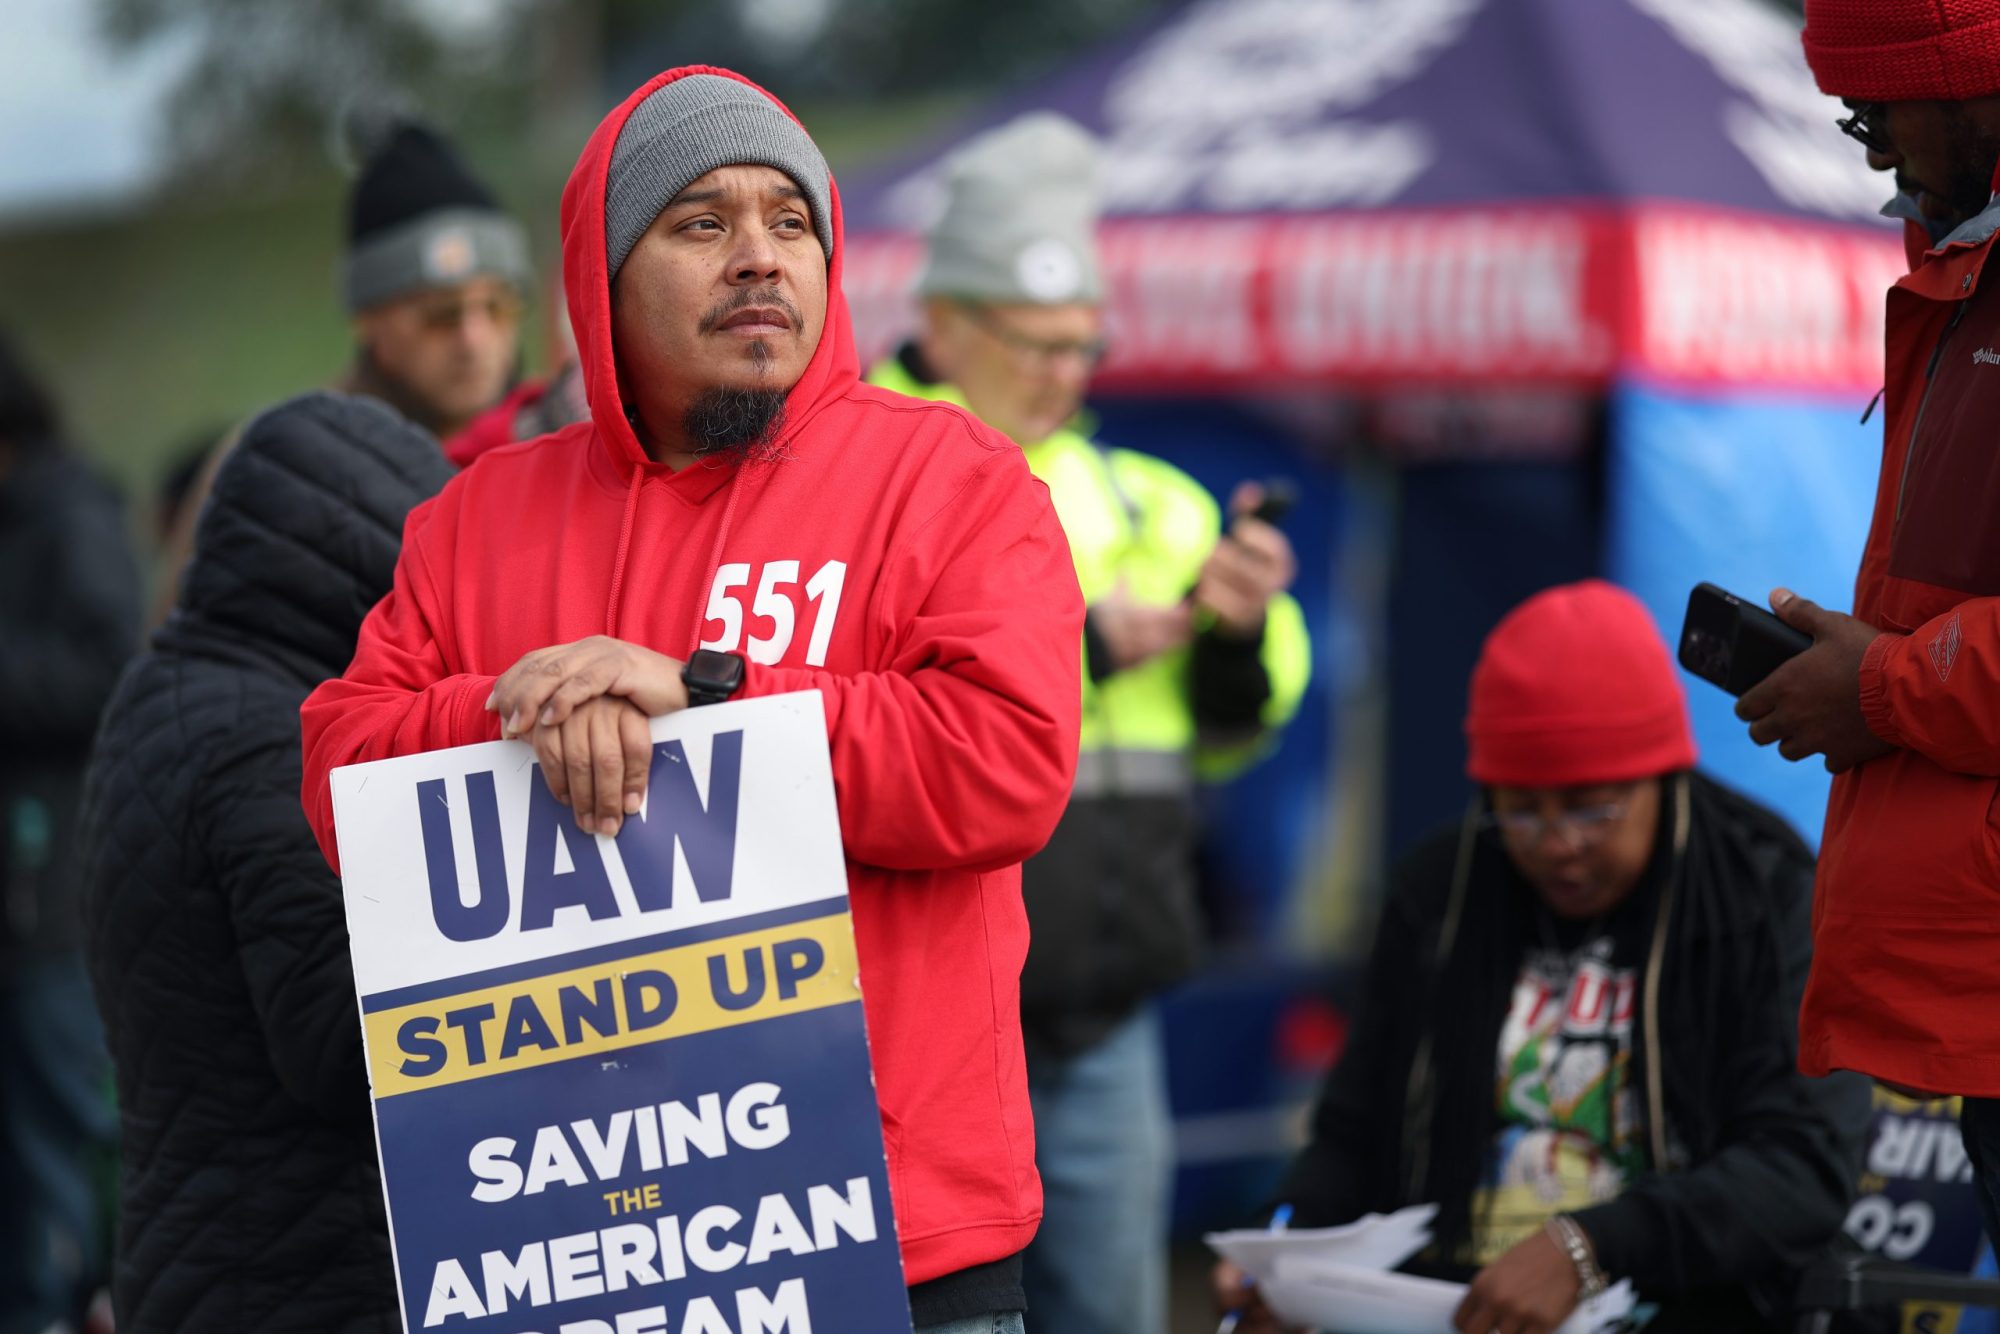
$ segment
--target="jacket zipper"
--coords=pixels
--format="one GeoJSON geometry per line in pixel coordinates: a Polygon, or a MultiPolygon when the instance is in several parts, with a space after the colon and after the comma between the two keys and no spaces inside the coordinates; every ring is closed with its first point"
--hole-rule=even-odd
{"type": "Polygon", "coordinates": [[[1899,525],[1903,514],[1906,488],[1919,443],[1921,426],[1936,373],[1944,351],[1953,333],[1966,314],[1970,301],[1969,297],[1957,304],[1954,314],[1941,334],[1926,368],[1924,389],[1908,443],[1898,489],[1895,520],[1899,525]]]}
{"type": "Polygon", "coordinates": [[[1676,782],[1672,862],[1663,888],[1651,944],[1644,985],[1644,1038],[1646,1046],[1646,1095],[1649,1117],[1649,1136],[1655,1173],[1669,1171],[1663,1090],[1662,1047],[1659,1029],[1658,991],[1676,887],[1682,868],[1690,831],[1691,815],[1688,777],[1683,773],[1676,782]]]}
{"type": "MultiPolygon", "coordinates": [[[[1429,1137],[1433,1108],[1430,1068],[1433,1050],[1431,1025],[1425,1024],[1406,1090],[1407,1143],[1410,1150],[1406,1175],[1409,1199],[1421,1200],[1427,1181],[1429,1161],[1429,1137]]],[[[1469,887],[1470,871],[1481,808],[1478,797],[1469,802],[1461,830],[1454,869],[1453,882],[1432,965],[1432,983],[1435,988],[1454,945],[1459,922],[1469,887]]]]}

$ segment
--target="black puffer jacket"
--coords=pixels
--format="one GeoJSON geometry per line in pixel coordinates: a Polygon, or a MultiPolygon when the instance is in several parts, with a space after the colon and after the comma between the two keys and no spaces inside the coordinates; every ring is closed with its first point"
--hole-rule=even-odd
{"type": "Polygon", "coordinates": [[[121,680],[104,720],[86,786],[83,826],[85,909],[93,981],[115,1059],[124,1139],[115,1299],[120,1331],[397,1331],[400,1327],[378,1176],[341,893],[302,814],[299,706],[314,685],[346,667],[366,611],[389,589],[406,512],[439,489],[451,471],[434,441],[378,404],[321,392],[291,401],[253,421],[216,479],[175,614],[121,680]]]}

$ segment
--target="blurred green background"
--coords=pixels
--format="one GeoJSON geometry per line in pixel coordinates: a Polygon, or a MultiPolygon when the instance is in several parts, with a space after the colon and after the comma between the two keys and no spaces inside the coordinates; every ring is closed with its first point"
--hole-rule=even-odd
{"type": "MultiPolygon", "coordinates": [[[[952,0],[737,0],[721,5],[675,0],[7,0],[0,8],[0,321],[59,392],[73,439],[136,498],[148,492],[197,432],[222,429],[263,405],[337,376],[350,350],[335,288],[346,180],[339,126],[351,110],[417,109],[457,138],[471,161],[532,229],[538,265],[552,264],[561,182],[592,125],[619,97],[658,70],[689,61],[730,65],[762,81],[798,109],[840,174],[1113,36],[1178,0],[1015,0],[995,6],[952,0]],[[109,135],[130,139],[116,168],[99,169],[109,135]]],[[[527,368],[541,370],[545,288],[528,323],[527,368]]]]}
{"type": "MultiPolygon", "coordinates": [[[[735,66],[792,102],[840,173],[938,125],[997,87],[1030,77],[1159,6],[1159,0],[1030,0],[991,9],[929,0],[750,0],[723,6],[636,0],[9,0],[0,15],[0,94],[0,234],[0,321],[59,395],[72,440],[138,500],[204,432],[220,430],[278,398],[331,380],[346,364],[350,343],[336,295],[347,180],[340,126],[355,109],[414,108],[455,137],[472,164],[529,226],[543,278],[554,261],[561,184],[592,125],[623,94],[660,68],[695,61],[735,66]],[[74,169],[108,132],[101,104],[123,98],[136,161],[95,175],[74,169]]],[[[540,370],[548,292],[533,292],[525,364],[540,370]]]]}

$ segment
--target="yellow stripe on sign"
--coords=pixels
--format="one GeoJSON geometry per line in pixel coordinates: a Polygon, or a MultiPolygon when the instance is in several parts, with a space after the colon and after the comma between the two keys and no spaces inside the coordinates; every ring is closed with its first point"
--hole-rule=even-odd
{"type": "Polygon", "coordinates": [[[841,913],[413,1003],[364,1016],[373,1092],[379,1098],[861,1000],[850,916],[841,913]]]}

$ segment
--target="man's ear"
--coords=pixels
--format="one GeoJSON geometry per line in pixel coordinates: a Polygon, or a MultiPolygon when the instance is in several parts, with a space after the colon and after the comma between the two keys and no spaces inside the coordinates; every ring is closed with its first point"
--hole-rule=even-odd
{"type": "Polygon", "coordinates": [[[963,317],[956,303],[942,297],[930,297],[924,301],[922,322],[916,341],[924,363],[941,382],[950,383],[955,381],[958,369],[957,344],[963,317]]]}
{"type": "Polygon", "coordinates": [[[617,345],[617,318],[621,303],[619,279],[624,275],[622,269],[620,274],[613,278],[609,287],[609,317],[611,347],[614,370],[614,382],[619,398],[629,417],[634,409],[634,402],[630,392],[630,386],[617,345]]]}

